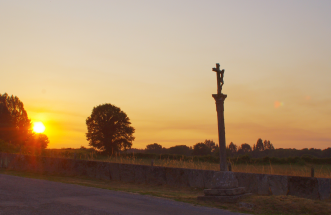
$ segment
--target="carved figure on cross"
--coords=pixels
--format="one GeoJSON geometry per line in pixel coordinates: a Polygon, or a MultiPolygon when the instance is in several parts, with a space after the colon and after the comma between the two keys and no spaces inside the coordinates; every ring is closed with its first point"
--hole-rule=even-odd
{"type": "Polygon", "coordinates": [[[222,87],[224,84],[224,79],[223,81],[224,73],[224,69],[222,70],[220,70],[220,65],[218,62],[216,65],[216,68],[212,68],[212,71],[215,71],[217,74],[217,94],[222,94],[221,91],[222,91],[222,87]]]}

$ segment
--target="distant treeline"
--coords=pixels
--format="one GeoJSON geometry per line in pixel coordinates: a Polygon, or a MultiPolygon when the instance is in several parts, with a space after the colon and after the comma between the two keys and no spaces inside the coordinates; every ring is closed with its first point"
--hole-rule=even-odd
{"type": "MultiPolygon", "coordinates": [[[[199,162],[219,163],[219,148],[217,144],[211,140],[205,140],[204,142],[198,143],[191,147],[184,145],[179,145],[168,148],[163,147],[159,144],[156,143],[147,145],[145,149],[131,149],[114,153],[111,155],[93,148],[88,148],[82,147],[78,149],[71,148],[55,149],[46,149],[42,154],[43,156],[76,158],[77,159],[104,159],[110,156],[124,157],[128,158],[158,160],[156,159],[168,160],[177,160],[199,162]]],[[[266,140],[258,139],[257,144],[254,144],[253,147],[245,143],[239,146],[232,143],[229,144],[226,149],[227,157],[228,161],[233,164],[296,164],[300,165],[311,164],[331,164],[331,148],[324,149],[324,150],[312,148],[308,149],[307,148],[299,150],[297,149],[282,149],[284,148],[275,149],[270,141],[266,140]]]]}
{"type": "MultiPolygon", "coordinates": [[[[312,158],[331,158],[331,148],[324,149],[324,150],[312,148],[305,148],[300,150],[296,149],[285,149],[281,148],[275,149],[272,143],[268,140],[263,141],[260,137],[252,148],[249,144],[245,143],[238,146],[232,142],[227,146],[226,151],[227,157],[232,158],[237,158],[245,156],[245,155],[253,159],[269,157],[270,158],[285,158],[296,157],[303,158],[301,157],[312,158]]],[[[145,153],[162,155],[174,155],[197,156],[202,156],[219,157],[219,148],[217,144],[212,140],[205,140],[204,142],[196,143],[193,147],[189,147],[185,145],[179,145],[168,148],[162,147],[162,145],[156,143],[147,145],[145,149],[131,149],[127,150],[127,153],[145,153]]]]}
{"type": "MultiPolygon", "coordinates": [[[[301,156],[290,156],[281,158],[277,157],[271,157],[267,156],[259,158],[253,158],[248,154],[235,157],[228,157],[227,160],[233,164],[295,164],[299,165],[312,164],[331,164],[331,157],[325,158],[319,158],[305,154],[301,156]]],[[[133,152],[128,152],[124,153],[117,153],[111,156],[123,157],[135,159],[166,160],[171,160],[201,162],[219,163],[219,157],[214,155],[192,156],[183,155],[175,154],[164,154],[133,152]]],[[[47,149],[43,152],[42,156],[69,157],[67,158],[87,159],[91,158],[96,159],[106,159],[109,155],[104,154],[103,152],[99,152],[92,148],[81,147],[80,149],[67,148],[65,149],[47,149]]],[[[327,151],[331,151],[330,147],[327,151]]]]}
{"type": "MultiPolygon", "coordinates": [[[[313,149],[305,149],[301,150],[291,149],[277,149],[246,153],[245,155],[229,156],[231,152],[227,149],[228,154],[227,159],[230,163],[235,164],[295,164],[299,165],[312,164],[331,164],[331,148],[323,150],[313,149]],[[323,153],[323,155],[329,155],[328,157],[320,158],[313,155],[309,155],[309,152],[314,153],[323,153]],[[255,153],[260,153],[259,156],[267,153],[267,156],[261,157],[253,157],[250,155],[255,153]],[[275,154],[279,153],[282,157],[268,156],[271,152],[275,154]]],[[[136,159],[163,160],[171,160],[201,162],[219,163],[219,157],[217,154],[201,155],[190,155],[176,154],[176,152],[182,152],[174,150],[178,148],[182,150],[187,148],[181,146],[172,147],[172,153],[150,153],[146,150],[136,149],[128,150],[125,152],[113,154],[112,156],[136,159]]],[[[47,149],[43,152],[43,156],[75,158],[78,159],[90,159],[90,158],[103,160],[110,156],[103,152],[90,148],[82,147],[78,149],[71,148],[55,149],[47,149]]]]}

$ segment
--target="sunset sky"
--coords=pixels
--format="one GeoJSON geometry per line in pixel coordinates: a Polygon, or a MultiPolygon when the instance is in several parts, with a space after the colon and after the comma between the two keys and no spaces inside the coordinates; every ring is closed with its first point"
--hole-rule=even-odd
{"type": "Polygon", "coordinates": [[[226,143],[233,142],[238,145],[245,143],[252,145],[260,138],[270,140],[276,148],[326,148],[331,146],[331,1],[279,0],[270,1],[172,0],[93,1],[79,0],[26,1],[0,0],[0,94],[18,95],[33,122],[43,121],[50,141],[49,148],[55,148],[88,146],[85,134],[87,130],[85,121],[95,106],[106,103],[111,103],[126,112],[136,130],[133,148],[145,148],[146,144],[158,143],[166,147],[183,144],[191,146],[206,139],[218,140],[215,102],[211,95],[216,93],[216,76],[212,69],[218,62],[225,69],[223,93],[228,95],[225,104],[226,143]]]}

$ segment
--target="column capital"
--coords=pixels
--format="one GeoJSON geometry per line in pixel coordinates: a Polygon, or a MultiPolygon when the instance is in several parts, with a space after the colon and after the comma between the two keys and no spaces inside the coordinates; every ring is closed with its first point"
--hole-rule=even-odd
{"type": "Polygon", "coordinates": [[[212,96],[215,100],[217,102],[224,102],[225,98],[227,98],[227,95],[223,94],[212,94],[212,96]]]}

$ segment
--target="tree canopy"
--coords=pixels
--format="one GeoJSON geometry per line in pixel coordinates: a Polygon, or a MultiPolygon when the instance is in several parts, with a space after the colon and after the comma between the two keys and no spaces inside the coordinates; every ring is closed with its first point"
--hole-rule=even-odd
{"type": "Polygon", "coordinates": [[[170,147],[168,151],[169,151],[169,154],[187,155],[191,155],[191,148],[185,145],[175,145],[177,146],[170,147]]]}
{"type": "Polygon", "coordinates": [[[155,143],[154,144],[150,144],[146,146],[146,150],[162,150],[162,145],[155,143]]]}
{"type": "Polygon", "coordinates": [[[14,126],[12,121],[11,116],[6,104],[5,98],[2,97],[0,93],[0,139],[4,140],[5,141],[10,141],[13,136],[14,126]]]}
{"type": "Polygon", "coordinates": [[[210,148],[210,151],[213,151],[215,149],[216,145],[216,143],[212,140],[210,140],[206,139],[203,143],[210,148]]]}
{"type": "Polygon", "coordinates": [[[119,108],[111,104],[106,103],[93,108],[92,113],[86,120],[87,128],[88,132],[86,134],[87,140],[89,141],[89,145],[108,154],[112,154],[118,151],[128,149],[132,147],[132,142],[135,138],[132,134],[136,131],[131,125],[129,117],[119,108]]]}
{"type": "Polygon", "coordinates": [[[253,146],[253,150],[256,151],[254,150],[260,151],[264,151],[264,146],[263,141],[260,137],[257,141],[256,145],[253,146]]]}
{"type": "Polygon", "coordinates": [[[24,106],[17,96],[10,96],[9,97],[7,93],[0,95],[0,139],[11,142],[11,143],[16,145],[20,145],[24,144],[31,135],[32,134],[31,123],[30,119],[28,117],[27,113],[24,108],[24,106]]]}
{"type": "Polygon", "coordinates": [[[148,153],[154,153],[158,154],[162,153],[166,153],[167,150],[163,147],[162,146],[162,145],[155,143],[153,144],[151,144],[147,145],[145,151],[148,153]]]}
{"type": "Polygon", "coordinates": [[[203,142],[198,143],[193,146],[193,155],[209,155],[217,153],[219,149],[215,142],[213,140],[209,140],[207,139],[203,142]]]}
{"type": "Polygon", "coordinates": [[[209,155],[211,154],[211,150],[210,147],[207,147],[209,146],[203,143],[198,143],[194,145],[193,148],[193,155],[209,155]]]}
{"type": "Polygon", "coordinates": [[[238,148],[237,144],[236,146],[233,142],[231,142],[228,147],[231,152],[232,153],[236,153],[238,148]]]}
{"type": "Polygon", "coordinates": [[[44,134],[35,134],[32,130],[32,125],[27,113],[24,107],[23,102],[16,96],[6,94],[0,94],[0,139],[3,141],[0,141],[0,150],[4,151],[13,152],[21,150],[26,151],[32,153],[36,153],[40,154],[41,150],[45,149],[49,142],[48,137],[44,134]]]}
{"type": "Polygon", "coordinates": [[[269,150],[267,149],[271,150],[274,150],[275,149],[273,145],[270,141],[271,140],[264,140],[263,144],[264,146],[264,150],[269,150]]]}
{"type": "Polygon", "coordinates": [[[40,133],[36,134],[31,135],[25,147],[25,150],[32,154],[40,155],[42,150],[46,149],[49,143],[49,139],[48,139],[47,135],[40,133]]]}
{"type": "Polygon", "coordinates": [[[243,143],[238,151],[238,152],[245,153],[253,151],[252,150],[250,145],[246,143],[244,143],[244,145],[243,143]]]}

